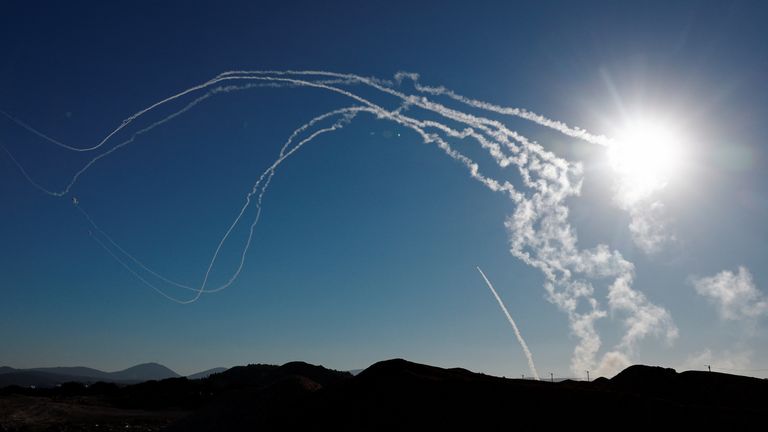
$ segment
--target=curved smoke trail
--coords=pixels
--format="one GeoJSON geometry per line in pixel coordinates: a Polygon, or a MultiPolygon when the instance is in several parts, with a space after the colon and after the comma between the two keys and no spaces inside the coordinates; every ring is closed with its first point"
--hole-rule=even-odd
{"type": "Polygon", "coordinates": [[[94,239],[142,282],[171,300],[181,303],[195,302],[204,294],[220,291],[232,285],[240,275],[261,214],[263,199],[279,166],[315,138],[341,129],[361,115],[370,115],[379,120],[392,122],[415,133],[424,143],[433,144],[449,157],[466,168],[470,176],[492,191],[504,193],[516,206],[506,222],[511,255],[542,272],[547,298],[568,316],[572,334],[578,339],[571,365],[574,372],[630,362],[639,341],[651,335],[659,335],[671,342],[677,336],[677,330],[667,310],[650,302],[644,294],[633,289],[634,265],[603,243],[591,249],[579,249],[577,233],[568,220],[567,198],[579,196],[584,175],[581,164],[561,158],[511,128],[504,122],[482,116],[483,111],[518,118],[597,145],[611,146],[610,139],[520,108],[504,107],[468,98],[443,87],[421,85],[416,74],[398,73],[392,81],[357,75],[322,71],[229,71],[158,101],[129,116],[94,146],[75,147],[58,141],[4,112],[6,118],[60,148],[79,153],[98,153],[72,175],[63,188],[56,190],[45,187],[33,178],[11,151],[2,147],[27,181],[42,192],[57,197],[67,196],[94,164],[101,163],[131,144],[139,137],[177,118],[214,95],[265,87],[309,88],[327,92],[351,100],[352,105],[316,116],[295,130],[284,144],[274,162],[262,172],[214,249],[199,284],[182,284],[156,271],[122,247],[97,224],[81,205],[75,204],[91,226],[94,239]],[[246,218],[250,218],[249,230],[236,267],[222,285],[210,286],[210,277],[232,232],[246,218]],[[609,315],[595,295],[595,284],[607,285],[607,303],[610,311],[622,317],[625,331],[621,341],[598,362],[601,340],[594,323],[609,315]],[[480,146],[500,169],[515,168],[521,189],[505,178],[493,178],[483,173],[479,164],[452,146],[453,141],[470,141],[480,146]],[[121,142],[111,145],[121,131],[128,131],[138,119],[145,117],[160,107],[190,97],[195,97],[179,110],[136,130],[121,142]],[[170,296],[167,289],[183,289],[191,294],[187,297],[170,296]],[[375,94],[364,97],[354,89],[362,86],[375,94]],[[403,88],[405,78],[413,85],[414,95],[403,88]]]}

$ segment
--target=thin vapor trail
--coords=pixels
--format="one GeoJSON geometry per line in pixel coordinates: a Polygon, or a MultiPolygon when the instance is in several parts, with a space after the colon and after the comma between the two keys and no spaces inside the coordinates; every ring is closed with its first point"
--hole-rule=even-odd
{"type": "Polygon", "coordinates": [[[485,274],[478,265],[477,269],[485,281],[487,285],[493,294],[502,310],[512,327],[516,337],[522,348],[526,357],[530,371],[536,380],[540,379],[534,363],[533,357],[531,352],[521,334],[514,320],[504,304],[502,300],[485,274]]]}
{"type": "MultiPolygon", "coordinates": [[[[256,226],[260,220],[262,199],[267,190],[272,177],[280,164],[307,143],[322,134],[334,131],[340,128],[352,118],[345,117],[330,127],[316,131],[308,137],[296,144],[290,151],[285,152],[298,134],[316,123],[329,117],[341,114],[352,117],[357,112],[366,108],[352,107],[333,111],[316,117],[296,130],[282,148],[280,156],[272,165],[263,172],[258,180],[246,197],[246,201],[224,235],[220,240],[207,268],[202,284],[198,287],[189,286],[170,279],[157,272],[136,258],[124,249],[96,224],[92,218],[81,206],[77,205],[78,210],[83,214],[91,226],[119,251],[140,267],[157,278],[176,287],[192,291],[196,294],[190,299],[180,299],[169,295],[155,285],[142,278],[140,280],[158,292],[162,292],[164,297],[181,304],[188,304],[197,301],[203,293],[214,293],[225,289],[232,285],[240,274],[244,266],[245,258],[250,246],[256,226]],[[248,236],[237,267],[230,277],[227,282],[214,288],[206,288],[208,279],[222,248],[234,229],[238,224],[251,203],[252,197],[260,190],[257,200],[256,215],[251,223],[248,236]]],[[[135,275],[135,271],[122,260],[117,261],[135,275]]],[[[107,247],[100,240],[99,242],[102,247],[107,247]]],[[[113,257],[116,255],[110,252],[113,257]]]]}
{"type": "MultiPolygon", "coordinates": [[[[74,173],[65,187],[57,191],[44,187],[30,177],[23,166],[6,149],[5,151],[29,182],[36,188],[49,195],[56,197],[62,197],[68,195],[84,173],[100,160],[133,143],[136,139],[158,127],[165,124],[182,115],[215,94],[268,86],[268,83],[250,83],[242,86],[222,86],[214,88],[195,99],[179,110],[135,132],[127,139],[121,142],[110,149],[90,159],[84,166],[74,173]]],[[[81,152],[97,150],[101,145],[90,148],[80,149],[62,143],[48,136],[6,113],[1,113],[25,129],[65,149],[81,152]]]]}
{"type": "Polygon", "coordinates": [[[45,140],[63,148],[74,151],[77,151],[77,148],[69,146],[55,139],[48,136],[32,127],[21,120],[15,117],[4,111],[0,110],[0,114],[4,116],[21,127],[45,140]]]}

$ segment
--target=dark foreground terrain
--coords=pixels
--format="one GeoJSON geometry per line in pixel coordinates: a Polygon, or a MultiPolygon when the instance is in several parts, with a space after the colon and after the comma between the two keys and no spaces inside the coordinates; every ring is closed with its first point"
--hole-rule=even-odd
{"type": "Polygon", "coordinates": [[[443,428],[477,430],[507,428],[519,430],[584,427],[602,430],[623,428],[636,429],[682,427],[764,430],[768,421],[768,381],[727,374],[689,371],[681,373],[657,367],[632,366],[612,379],[599,379],[589,383],[568,381],[556,383],[506,379],[473,373],[463,369],[442,369],[397,359],[377,363],[356,376],[299,362],[289,363],[282,366],[256,365],[236,367],[203,379],[174,378],[125,386],[103,383],[88,385],[72,383],[49,389],[9,387],[0,390],[0,431],[91,431],[122,430],[215,431],[312,429],[317,430],[406,430],[443,428]]]}

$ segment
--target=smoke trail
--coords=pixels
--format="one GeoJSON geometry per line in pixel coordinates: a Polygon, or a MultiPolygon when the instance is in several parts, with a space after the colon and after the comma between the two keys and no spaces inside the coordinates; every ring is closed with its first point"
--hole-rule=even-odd
{"type": "Polygon", "coordinates": [[[92,166],[135,141],[138,136],[176,118],[214,94],[260,87],[291,87],[321,90],[352,100],[355,106],[321,115],[295,130],[283,146],[278,157],[261,175],[245,198],[245,203],[216,246],[200,284],[188,285],[178,283],[153,270],[124,249],[96,224],[83,208],[77,206],[97,234],[107,240],[98,242],[144,283],[168,297],[172,297],[139,274],[140,270],[166,284],[191,291],[191,299],[171,298],[180,303],[193,303],[204,294],[219,291],[232,285],[241,273],[262,209],[262,200],[277,169],[285,160],[319,135],[339,130],[359,114],[369,114],[380,120],[392,122],[415,133],[424,143],[432,144],[468,171],[470,176],[492,191],[506,194],[516,207],[505,223],[509,237],[510,253],[544,275],[547,299],[568,315],[571,332],[578,340],[570,366],[575,372],[630,359],[639,341],[649,335],[659,335],[672,342],[678,333],[668,312],[650,301],[641,293],[633,289],[634,265],[617,252],[602,244],[587,250],[579,249],[576,232],[569,222],[567,200],[580,194],[584,173],[580,163],[563,159],[499,121],[484,117],[475,111],[487,111],[523,119],[597,145],[611,146],[612,140],[520,108],[506,108],[467,98],[443,87],[429,87],[418,83],[418,75],[399,73],[393,82],[370,77],[322,71],[229,71],[154,103],[130,116],[97,144],[89,147],[75,147],[58,142],[8,114],[3,114],[22,127],[59,147],[78,152],[89,152],[102,148],[120,132],[161,106],[204,92],[180,110],[135,132],[127,139],[93,158],[73,176],[62,191],[49,191],[33,179],[11,152],[4,148],[21,173],[35,187],[53,196],[66,196],[92,166]],[[216,287],[209,287],[209,279],[223,247],[252,204],[256,195],[255,211],[237,266],[224,283],[216,287]],[[602,344],[594,322],[609,315],[596,298],[595,287],[598,283],[607,287],[607,303],[613,316],[622,316],[625,330],[622,340],[598,362],[596,357],[602,344]],[[453,147],[453,141],[468,141],[478,144],[499,168],[514,167],[519,175],[521,189],[504,177],[494,178],[484,174],[479,163],[453,147]],[[450,107],[429,97],[458,102],[476,112],[468,112],[450,107]],[[411,80],[418,94],[409,94],[397,87],[405,77],[411,80]],[[365,98],[348,87],[365,86],[377,93],[365,98]],[[319,122],[334,116],[341,116],[333,125],[312,131],[319,122]],[[383,96],[395,100],[393,108],[376,99],[383,96]],[[417,118],[424,113],[433,114],[427,119],[417,118]],[[309,134],[303,140],[297,141],[300,134],[309,134]]]}
{"type": "MultiPolygon", "coordinates": [[[[142,269],[148,273],[164,282],[179,288],[195,291],[201,291],[205,293],[209,293],[223,290],[226,286],[222,286],[212,289],[200,289],[174,281],[160,274],[145,264],[118,244],[112,237],[99,227],[87,212],[78,204],[78,209],[84,216],[90,225],[116,249],[142,269]]],[[[256,204],[256,215],[249,232],[248,241],[252,238],[254,229],[260,218],[262,201],[271,180],[277,169],[278,163],[263,172],[246,197],[245,202],[243,206],[220,243],[221,245],[228,238],[232,230],[239,222],[250,205],[252,196],[260,190],[256,204]]],[[[355,113],[360,107],[353,107],[332,111],[321,115],[314,118],[294,131],[282,147],[278,159],[280,163],[290,155],[286,155],[286,151],[301,132],[305,131],[310,127],[327,118],[341,114],[349,115],[355,113]]],[[[304,140],[294,147],[293,152],[320,134],[316,134],[308,140],[304,140]]],[[[245,258],[243,254],[239,268],[236,274],[241,270],[245,258]]],[[[211,260],[210,266],[212,267],[216,260],[215,258],[211,260]]],[[[154,285],[152,289],[158,289],[154,285]]],[[[347,121],[352,120],[348,117],[347,121]]],[[[328,132],[332,130],[324,130],[328,132]]]]}
{"type": "Polygon", "coordinates": [[[39,131],[17,118],[4,111],[0,110],[0,114],[4,116],[21,127],[43,139],[63,148],[74,151],[78,149],[67,145],[39,131]]]}
{"type": "Polygon", "coordinates": [[[515,335],[523,350],[527,360],[529,368],[535,380],[539,380],[539,376],[534,364],[533,357],[514,320],[508,311],[503,302],[491,283],[482,270],[478,266],[477,269],[485,281],[487,285],[493,294],[512,327],[514,331],[515,335]]]}
{"type": "MultiPolygon", "coordinates": [[[[30,177],[20,162],[4,149],[14,163],[33,186],[47,194],[56,197],[62,197],[69,194],[78,181],[80,177],[96,163],[102,159],[123,148],[135,142],[136,139],[158,127],[165,124],[187,112],[203,101],[216,94],[262,87],[271,85],[267,83],[250,83],[242,86],[222,86],[214,88],[191,102],[181,109],[135,132],[127,139],[101,154],[92,158],[81,168],[75,172],[64,188],[58,191],[49,189],[41,185],[30,177]]],[[[64,144],[46,135],[3,111],[2,114],[25,129],[65,149],[81,152],[96,150],[106,143],[106,138],[102,143],[102,145],[81,149],[64,144]]]]}
{"type": "Polygon", "coordinates": [[[419,75],[414,73],[403,72],[399,72],[394,76],[399,83],[404,78],[408,78],[414,82],[414,86],[418,91],[430,94],[436,96],[446,96],[452,99],[473,107],[501,114],[519,117],[558,131],[566,135],[592,143],[607,146],[611,144],[611,140],[605,136],[592,134],[583,129],[568,126],[566,123],[548,118],[542,115],[520,108],[503,107],[486,102],[473,99],[460,95],[451,90],[441,86],[437,87],[425,86],[419,83],[419,75]]]}
{"type": "MultiPolygon", "coordinates": [[[[350,121],[352,116],[357,112],[365,108],[351,107],[330,112],[316,117],[295,131],[281,149],[280,157],[268,168],[261,175],[256,183],[246,197],[246,202],[219,242],[207,268],[202,284],[197,288],[174,281],[153,270],[124,249],[96,224],[88,213],[80,205],[76,206],[94,229],[103,236],[118,250],[141,268],[157,278],[174,286],[196,292],[192,298],[184,300],[169,295],[155,285],[143,278],[139,279],[154,290],[162,293],[164,297],[181,304],[188,304],[197,301],[203,293],[212,293],[226,289],[234,283],[243,269],[246,255],[249,249],[254,233],[255,227],[260,219],[262,199],[277,168],[281,163],[304,145],[320,135],[337,130],[350,121]],[[224,244],[240,221],[251,202],[253,195],[259,191],[256,214],[250,227],[245,246],[242,250],[238,266],[227,282],[217,287],[206,289],[208,279],[224,244]],[[319,121],[338,114],[345,114],[344,118],[330,127],[318,130],[294,146],[290,151],[285,152],[298,134],[319,121]]],[[[122,260],[118,259],[119,263],[136,275],[135,271],[122,260]]],[[[99,241],[102,248],[107,246],[99,241]]],[[[114,253],[110,252],[111,256],[116,257],[114,253]]]]}

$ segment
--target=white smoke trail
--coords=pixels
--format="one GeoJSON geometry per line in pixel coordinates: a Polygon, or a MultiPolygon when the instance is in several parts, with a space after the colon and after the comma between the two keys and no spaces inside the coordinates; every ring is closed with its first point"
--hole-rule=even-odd
{"type": "MultiPolygon", "coordinates": [[[[124,249],[96,224],[88,213],[79,204],[77,207],[94,229],[108,240],[119,251],[144,270],[161,280],[177,287],[196,292],[192,298],[184,300],[166,294],[162,289],[142,278],[140,280],[173,301],[182,304],[187,304],[197,301],[203,293],[211,293],[220,291],[231,286],[240,274],[244,266],[245,258],[254,234],[255,227],[260,219],[262,200],[271,179],[280,164],[305,144],[322,134],[334,131],[340,128],[352,118],[347,116],[330,127],[318,130],[297,144],[288,153],[286,150],[298,134],[319,121],[338,114],[353,115],[365,108],[353,107],[333,111],[314,118],[309,122],[296,130],[282,148],[280,156],[260,177],[246,197],[246,202],[219,242],[213,256],[210,261],[202,284],[197,288],[174,281],[160,274],[146,265],[124,249]],[[254,194],[259,191],[256,214],[250,227],[246,243],[241,252],[239,263],[227,282],[215,288],[206,288],[207,281],[224,244],[240,221],[250,204],[254,194]]],[[[129,269],[132,273],[136,274],[124,261],[118,260],[120,264],[129,269]]],[[[104,243],[98,242],[104,247],[104,243]]]]}
{"type": "MultiPolygon", "coordinates": [[[[30,177],[23,166],[6,150],[14,163],[34,187],[47,194],[56,197],[62,197],[70,193],[72,189],[78,181],[80,177],[96,163],[105,157],[131,144],[142,135],[180,116],[210,97],[218,93],[226,93],[237,90],[242,90],[265,86],[260,83],[252,83],[242,86],[236,86],[218,87],[197,98],[181,109],[160,120],[153,123],[133,133],[131,137],[113,147],[109,150],[89,160],[82,168],[75,172],[64,188],[58,191],[49,189],[41,185],[30,177]]],[[[80,149],[62,143],[44,134],[18,119],[2,111],[2,114],[25,129],[65,149],[81,152],[95,150],[101,147],[101,145],[92,148],[80,149]]]]}
{"type": "Polygon", "coordinates": [[[278,166],[317,136],[338,130],[360,113],[368,113],[381,120],[391,121],[416,133],[423,142],[435,144],[447,155],[464,166],[472,177],[493,191],[505,193],[515,204],[515,211],[506,221],[512,255],[544,273],[547,298],[568,315],[571,331],[578,339],[572,362],[572,370],[579,371],[629,358],[633,353],[639,340],[654,333],[672,341],[677,331],[667,311],[649,301],[643,294],[632,289],[635,267],[618,253],[601,244],[590,250],[580,250],[575,230],[568,221],[567,199],[580,194],[584,174],[581,165],[561,158],[508,127],[505,123],[448,107],[425,96],[446,98],[472,108],[520,118],[558,131],[566,135],[601,145],[611,145],[611,140],[522,109],[502,107],[467,98],[442,87],[430,87],[419,84],[417,75],[401,73],[395,76],[395,84],[408,77],[421,95],[412,95],[395,88],[392,82],[363,76],[322,71],[228,71],[200,85],[189,88],[157,102],[131,115],[96,145],[89,147],[69,146],[52,139],[9,115],[4,115],[26,129],[62,148],[79,152],[94,151],[103,147],[117,134],[135,121],[162,106],[201,91],[207,91],[182,109],[137,131],[128,139],[90,160],[61,191],[51,191],[39,185],[11,153],[4,148],[23,175],[33,186],[56,197],[66,195],[95,163],[134,142],[137,137],[177,117],[214,94],[256,87],[301,87],[327,91],[354,101],[355,106],[320,115],[296,130],[284,145],[278,158],[262,174],[246,197],[244,205],[217,245],[200,284],[192,286],[178,283],[153,270],[130,254],[101,229],[82,208],[78,207],[92,226],[114,249],[109,252],[117,258],[116,251],[128,260],[117,259],[142,281],[169,297],[165,292],[142,277],[128,263],[167,284],[192,291],[193,297],[185,299],[171,298],[181,303],[195,302],[202,294],[219,291],[232,285],[240,274],[261,213],[263,198],[278,166]],[[256,208],[238,264],[226,282],[216,287],[208,287],[210,276],[224,245],[251,205],[253,196],[258,193],[256,208]],[[593,283],[607,279],[608,307],[624,316],[625,333],[620,342],[598,362],[596,357],[602,343],[595,327],[595,321],[607,316],[596,297],[593,283]],[[515,166],[526,190],[518,190],[509,180],[492,178],[481,173],[479,164],[454,148],[448,140],[470,140],[479,144],[500,168],[515,166]],[[364,85],[400,103],[394,110],[341,86],[364,85]],[[334,116],[342,116],[331,126],[310,132],[317,122],[334,116]],[[438,120],[415,118],[423,112],[438,115],[438,120]],[[308,137],[293,144],[300,134],[309,133],[308,137]],[[246,85],[222,85],[227,81],[246,85]],[[461,125],[452,128],[446,121],[461,125]]]}
{"type": "MultiPolygon", "coordinates": [[[[458,137],[468,135],[457,132],[438,123],[430,122],[420,122],[401,115],[390,113],[378,106],[364,99],[345,91],[322,84],[282,78],[262,77],[229,77],[226,79],[249,79],[273,81],[294,85],[326,88],[359,101],[368,104],[370,108],[356,108],[355,111],[367,111],[375,114],[381,118],[389,118],[420,133],[426,142],[435,142],[451,157],[462,162],[469,167],[474,177],[485,183],[495,190],[505,190],[514,195],[515,191],[508,182],[502,185],[479,174],[476,164],[451,148],[445,141],[425,133],[422,129],[429,126],[441,128],[452,136],[458,137]]],[[[219,291],[231,285],[240,273],[242,269],[244,258],[249,246],[253,231],[252,227],[245,247],[242,252],[240,264],[228,282],[216,288],[206,289],[207,282],[214,264],[223,245],[250,202],[250,198],[258,185],[267,173],[274,170],[282,161],[305,143],[318,134],[317,133],[293,149],[286,155],[282,155],[274,165],[264,173],[257,184],[247,198],[246,203],[240,213],[219,243],[212,258],[200,288],[196,289],[197,294],[191,300],[177,300],[181,303],[187,303],[195,301],[199,298],[201,293],[219,291]]],[[[41,189],[52,195],[59,196],[66,195],[82,173],[100,159],[120,148],[134,141],[136,136],[154,128],[172,119],[185,112],[218,90],[213,91],[200,97],[181,110],[137,132],[129,139],[91,160],[84,168],[77,172],[65,190],[57,192],[41,189]]],[[[160,279],[182,288],[189,288],[168,279],[151,270],[126,253],[132,260],[160,279]]],[[[248,85],[239,87],[227,87],[226,90],[250,88],[248,85]]],[[[318,132],[323,133],[338,129],[338,125],[330,129],[318,132]]],[[[328,116],[327,114],[310,122],[309,125],[328,116]]],[[[89,222],[100,232],[104,232],[93,224],[93,220],[89,217],[89,222]]],[[[296,131],[305,129],[308,125],[304,125],[296,131]]],[[[135,115],[129,120],[135,120],[139,115],[135,115]]],[[[258,220],[258,216],[254,221],[254,227],[258,220]]],[[[107,143],[107,139],[103,140],[102,144],[107,143]]],[[[115,242],[108,237],[111,244],[115,242]]],[[[290,141],[284,147],[283,152],[288,145],[290,141]]],[[[158,102],[153,107],[159,106],[158,102]]],[[[81,212],[85,211],[80,207],[81,212]]]]}
{"type": "Polygon", "coordinates": [[[63,148],[71,150],[76,150],[76,148],[67,145],[39,131],[17,118],[4,111],[0,110],[0,114],[4,116],[21,127],[43,139],[63,148]]]}
{"type": "Polygon", "coordinates": [[[441,86],[437,87],[426,86],[422,85],[418,82],[419,78],[419,74],[404,72],[399,72],[395,75],[395,79],[399,82],[404,78],[408,78],[414,82],[414,86],[418,91],[436,96],[445,96],[475,108],[481,109],[505,115],[515,116],[558,131],[566,135],[592,143],[606,146],[610,145],[612,140],[604,136],[592,134],[583,129],[568,126],[566,123],[551,119],[539,114],[521,108],[503,107],[486,102],[472,99],[458,94],[451,90],[441,86]]]}
{"type": "MultiPolygon", "coordinates": [[[[246,197],[245,203],[227,231],[220,244],[228,238],[232,230],[239,222],[250,205],[253,195],[260,189],[256,204],[256,214],[249,233],[248,240],[252,238],[254,229],[260,218],[261,208],[263,197],[278,166],[268,168],[263,172],[246,197]]],[[[153,276],[164,282],[179,288],[195,291],[202,291],[197,288],[171,280],[149,267],[118,244],[112,237],[99,227],[82,206],[78,205],[78,209],[84,216],[90,225],[115,248],[138,266],[153,276]]],[[[300,127],[293,132],[281,149],[279,160],[287,158],[286,151],[300,133],[319,122],[333,116],[341,114],[354,114],[357,107],[353,107],[332,111],[316,117],[300,127]]],[[[202,290],[205,294],[222,290],[227,287],[222,285],[216,288],[202,290]]],[[[241,257],[241,263],[236,274],[242,269],[244,258],[244,253],[241,257]]],[[[295,149],[307,143],[310,140],[303,140],[295,149]]],[[[210,263],[211,268],[215,263],[215,257],[210,263]]],[[[328,132],[332,130],[324,130],[328,132]]]]}
{"type": "Polygon", "coordinates": [[[485,281],[487,285],[493,294],[512,327],[516,337],[523,350],[527,360],[529,368],[535,380],[539,380],[540,379],[534,363],[532,354],[521,334],[514,320],[504,304],[502,300],[485,274],[478,265],[477,269],[485,281]]]}

